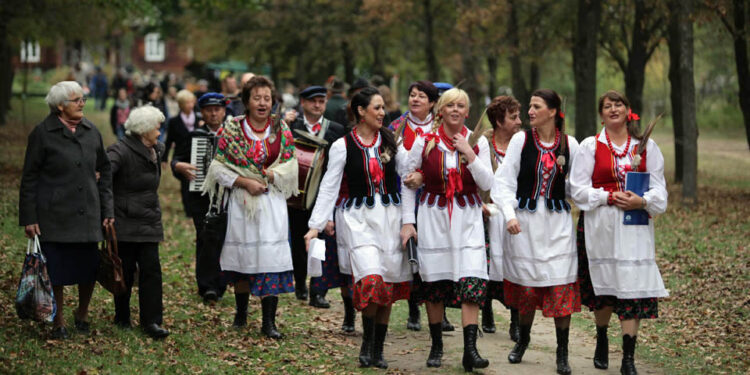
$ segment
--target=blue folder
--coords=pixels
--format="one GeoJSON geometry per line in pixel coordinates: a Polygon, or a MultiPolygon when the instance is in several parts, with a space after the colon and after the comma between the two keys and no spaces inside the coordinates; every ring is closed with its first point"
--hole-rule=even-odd
{"type": "MultiPolygon", "coordinates": [[[[647,190],[648,192],[650,181],[650,173],[646,172],[627,172],[625,182],[625,190],[630,191],[642,197],[647,190]]],[[[624,225],[649,225],[649,215],[646,210],[638,209],[636,210],[626,210],[624,216],[624,225]]]]}

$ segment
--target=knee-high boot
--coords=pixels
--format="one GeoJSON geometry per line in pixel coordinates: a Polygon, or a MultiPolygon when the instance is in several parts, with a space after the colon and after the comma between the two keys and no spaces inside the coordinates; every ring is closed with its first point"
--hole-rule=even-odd
{"type": "Polygon", "coordinates": [[[426,362],[427,367],[441,367],[441,363],[443,352],[442,327],[442,323],[436,323],[434,324],[429,324],[430,333],[432,342],[430,352],[428,358],[426,362]]]}
{"type": "Polygon", "coordinates": [[[520,363],[525,352],[528,347],[530,340],[530,335],[531,325],[519,325],[519,338],[516,344],[508,356],[509,363],[520,363]]]}
{"type": "Polygon", "coordinates": [[[466,372],[470,372],[478,368],[485,368],[489,366],[489,362],[487,359],[483,359],[479,354],[476,347],[476,343],[478,330],[478,326],[474,323],[463,328],[464,338],[464,350],[462,364],[466,372]]]}
{"type": "Polygon", "coordinates": [[[372,366],[372,355],[374,340],[374,331],[375,327],[374,318],[368,317],[362,314],[362,321],[363,331],[361,349],[360,348],[359,359],[360,367],[368,367],[372,366]]]}
{"type": "Polygon", "coordinates": [[[355,324],[354,322],[356,314],[355,310],[353,306],[353,302],[352,297],[347,297],[341,296],[344,304],[345,312],[344,320],[342,326],[342,331],[349,333],[354,332],[355,328],[355,324]]]}
{"type": "Polygon", "coordinates": [[[519,311],[515,307],[510,309],[511,320],[510,324],[509,333],[510,339],[514,342],[518,342],[520,336],[519,315],[519,311]]]}
{"type": "Polygon", "coordinates": [[[448,332],[453,331],[455,330],[454,326],[448,321],[447,316],[446,306],[444,305],[443,319],[442,324],[442,329],[444,332],[448,332]]]}
{"type": "Polygon", "coordinates": [[[279,339],[284,338],[282,334],[278,332],[275,322],[275,317],[277,309],[278,297],[274,296],[268,296],[261,299],[262,309],[262,331],[267,337],[275,339],[279,339]]]}
{"type": "Polygon", "coordinates": [[[600,369],[608,369],[608,335],[607,337],[608,326],[596,326],[597,336],[597,340],[595,352],[593,361],[594,363],[594,367],[600,369]]]}
{"type": "Polygon", "coordinates": [[[556,357],[557,373],[561,375],[571,375],[571,369],[568,362],[568,350],[569,328],[561,329],[563,328],[556,328],[556,334],[557,344],[556,357]]]}
{"type": "Polygon", "coordinates": [[[388,325],[376,323],[375,326],[373,352],[372,353],[373,366],[383,369],[388,369],[388,364],[383,355],[384,343],[385,338],[387,334],[388,325]]]}
{"type": "Polygon", "coordinates": [[[492,300],[488,299],[482,308],[482,329],[484,333],[496,333],[496,328],[494,320],[492,305],[492,300]]]}
{"type": "Polygon", "coordinates": [[[239,293],[235,292],[236,311],[233,323],[233,327],[238,328],[245,327],[247,324],[247,318],[249,299],[249,293],[239,293]]]}
{"type": "Polygon", "coordinates": [[[634,353],[636,344],[637,336],[623,335],[623,356],[620,371],[622,375],[637,375],[637,371],[634,362],[634,353]]]}
{"type": "Polygon", "coordinates": [[[408,300],[409,312],[407,323],[407,329],[415,331],[419,331],[421,330],[419,305],[413,297],[408,300]]]}

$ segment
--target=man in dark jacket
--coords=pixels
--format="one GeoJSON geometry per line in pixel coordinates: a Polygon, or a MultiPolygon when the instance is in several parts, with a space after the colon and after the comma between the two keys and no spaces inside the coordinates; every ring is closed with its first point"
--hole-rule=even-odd
{"type": "MultiPolygon", "coordinates": [[[[304,131],[322,138],[329,143],[327,148],[335,141],[346,133],[343,125],[329,120],[325,118],[327,88],[320,86],[311,86],[300,92],[302,115],[297,117],[289,126],[298,138],[297,131],[304,131]]],[[[300,210],[289,206],[289,213],[291,236],[291,244],[295,278],[295,290],[297,298],[301,300],[307,300],[306,278],[307,274],[307,254],[303,237],[307,230],[307,225],[311,212],[307,210],[300,210]]],[[[310,306],[325,308],[329,307],[329,303],[324,298],[327,289],[312,288],[313,280],[311,280],[310,301],[310,306]]]]}
{"type": "Polygon", "coordinates": [[[347,110],[346,108],[348,104],[347,98],[343,96],[345,86],[344,82],[335,77],[333,81],[330,85],[328,99],[325,109],[324,117],[336,122],[348,128],[347,110]]]}
{"type": "MultiPolygon", "coordinates": [[[[193,219],[196,232],[196,278],[198,286],[198,292],[207,302],[216,301],[223,295],[227,285],[222,282],[219,273],[220,269],[219,258],[221,251],[221,243],[208,243],[203,239],[204,221],[210,202],[208,197],[200,192],[189,192],[189,182],[196,178],[197,167],[190,164],[192,141],[175,145],[174,156],[170,164],[174,175],[180,180],[183,204],[187,215],[193,219]]],[[[215,136],[221,127],[226,111],[226,100],[224,96],[218,93],[209,92],[201,96],[198,101],[202,116],[202,119],[191,134],[191,138],[201,136],[215,136]]]]}

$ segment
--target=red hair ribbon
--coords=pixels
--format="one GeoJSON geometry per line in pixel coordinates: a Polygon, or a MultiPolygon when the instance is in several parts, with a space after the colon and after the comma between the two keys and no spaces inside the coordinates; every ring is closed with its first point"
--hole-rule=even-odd
{"type": "Polygon", "coordinates": [[[424,132],[423,132],[422,128],[420,128],[418,127],[415,132],[418,136],[422,136],[424,132]]]}
{"type": "Polygon", "coordinates": [[[376,158],[369,158],[369,171],[371,176],[371,180],[373,184],[377,188],[380,184],[384,177],[384,173],[381,168],[376,158]]]}
{"type": "Polygon", "coordinates": [[[462,179],[460,174],[456,168],[452,168],[448,170],[448,176],[446,187],[446,194],[449,217],[449,219],[452,218],[453,204],[454,197],[456,193],[460,193],[463,189],[463,184],[462,179]]]}
{"type": "Polygon", "coordinates": [[[435,140],[435,143],[440,143],[440,137],[438,134],[434,133],[427,133],[422,136],[425,138],[425,142],[428,142],[432,140],[435,140]]]}
{"type": "Polygon", "coordinates": [[[640,120],[639,114],[633,113],[631,109],[628,110],[627,120],[628,122],[632,121],[636,121],[640,120]]]}
{"type": "Polygon", "coordinates": [[[564,112],[561,111],[557,112],[559,113],[559,117],[563,119],[565,118],[565,116],[564,112]]]}

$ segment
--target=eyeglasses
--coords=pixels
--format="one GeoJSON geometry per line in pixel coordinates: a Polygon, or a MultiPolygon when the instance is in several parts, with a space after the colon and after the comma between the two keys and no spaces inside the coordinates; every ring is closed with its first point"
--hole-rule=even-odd
{"type": "Polygon", "coordinates": [[[73,102],[77,104],[81,104],[81,103],[85,104],[87,101],[87,97],[79,97],[79,98],[67,100],[64,100],[64,102],[73,102]]]}

